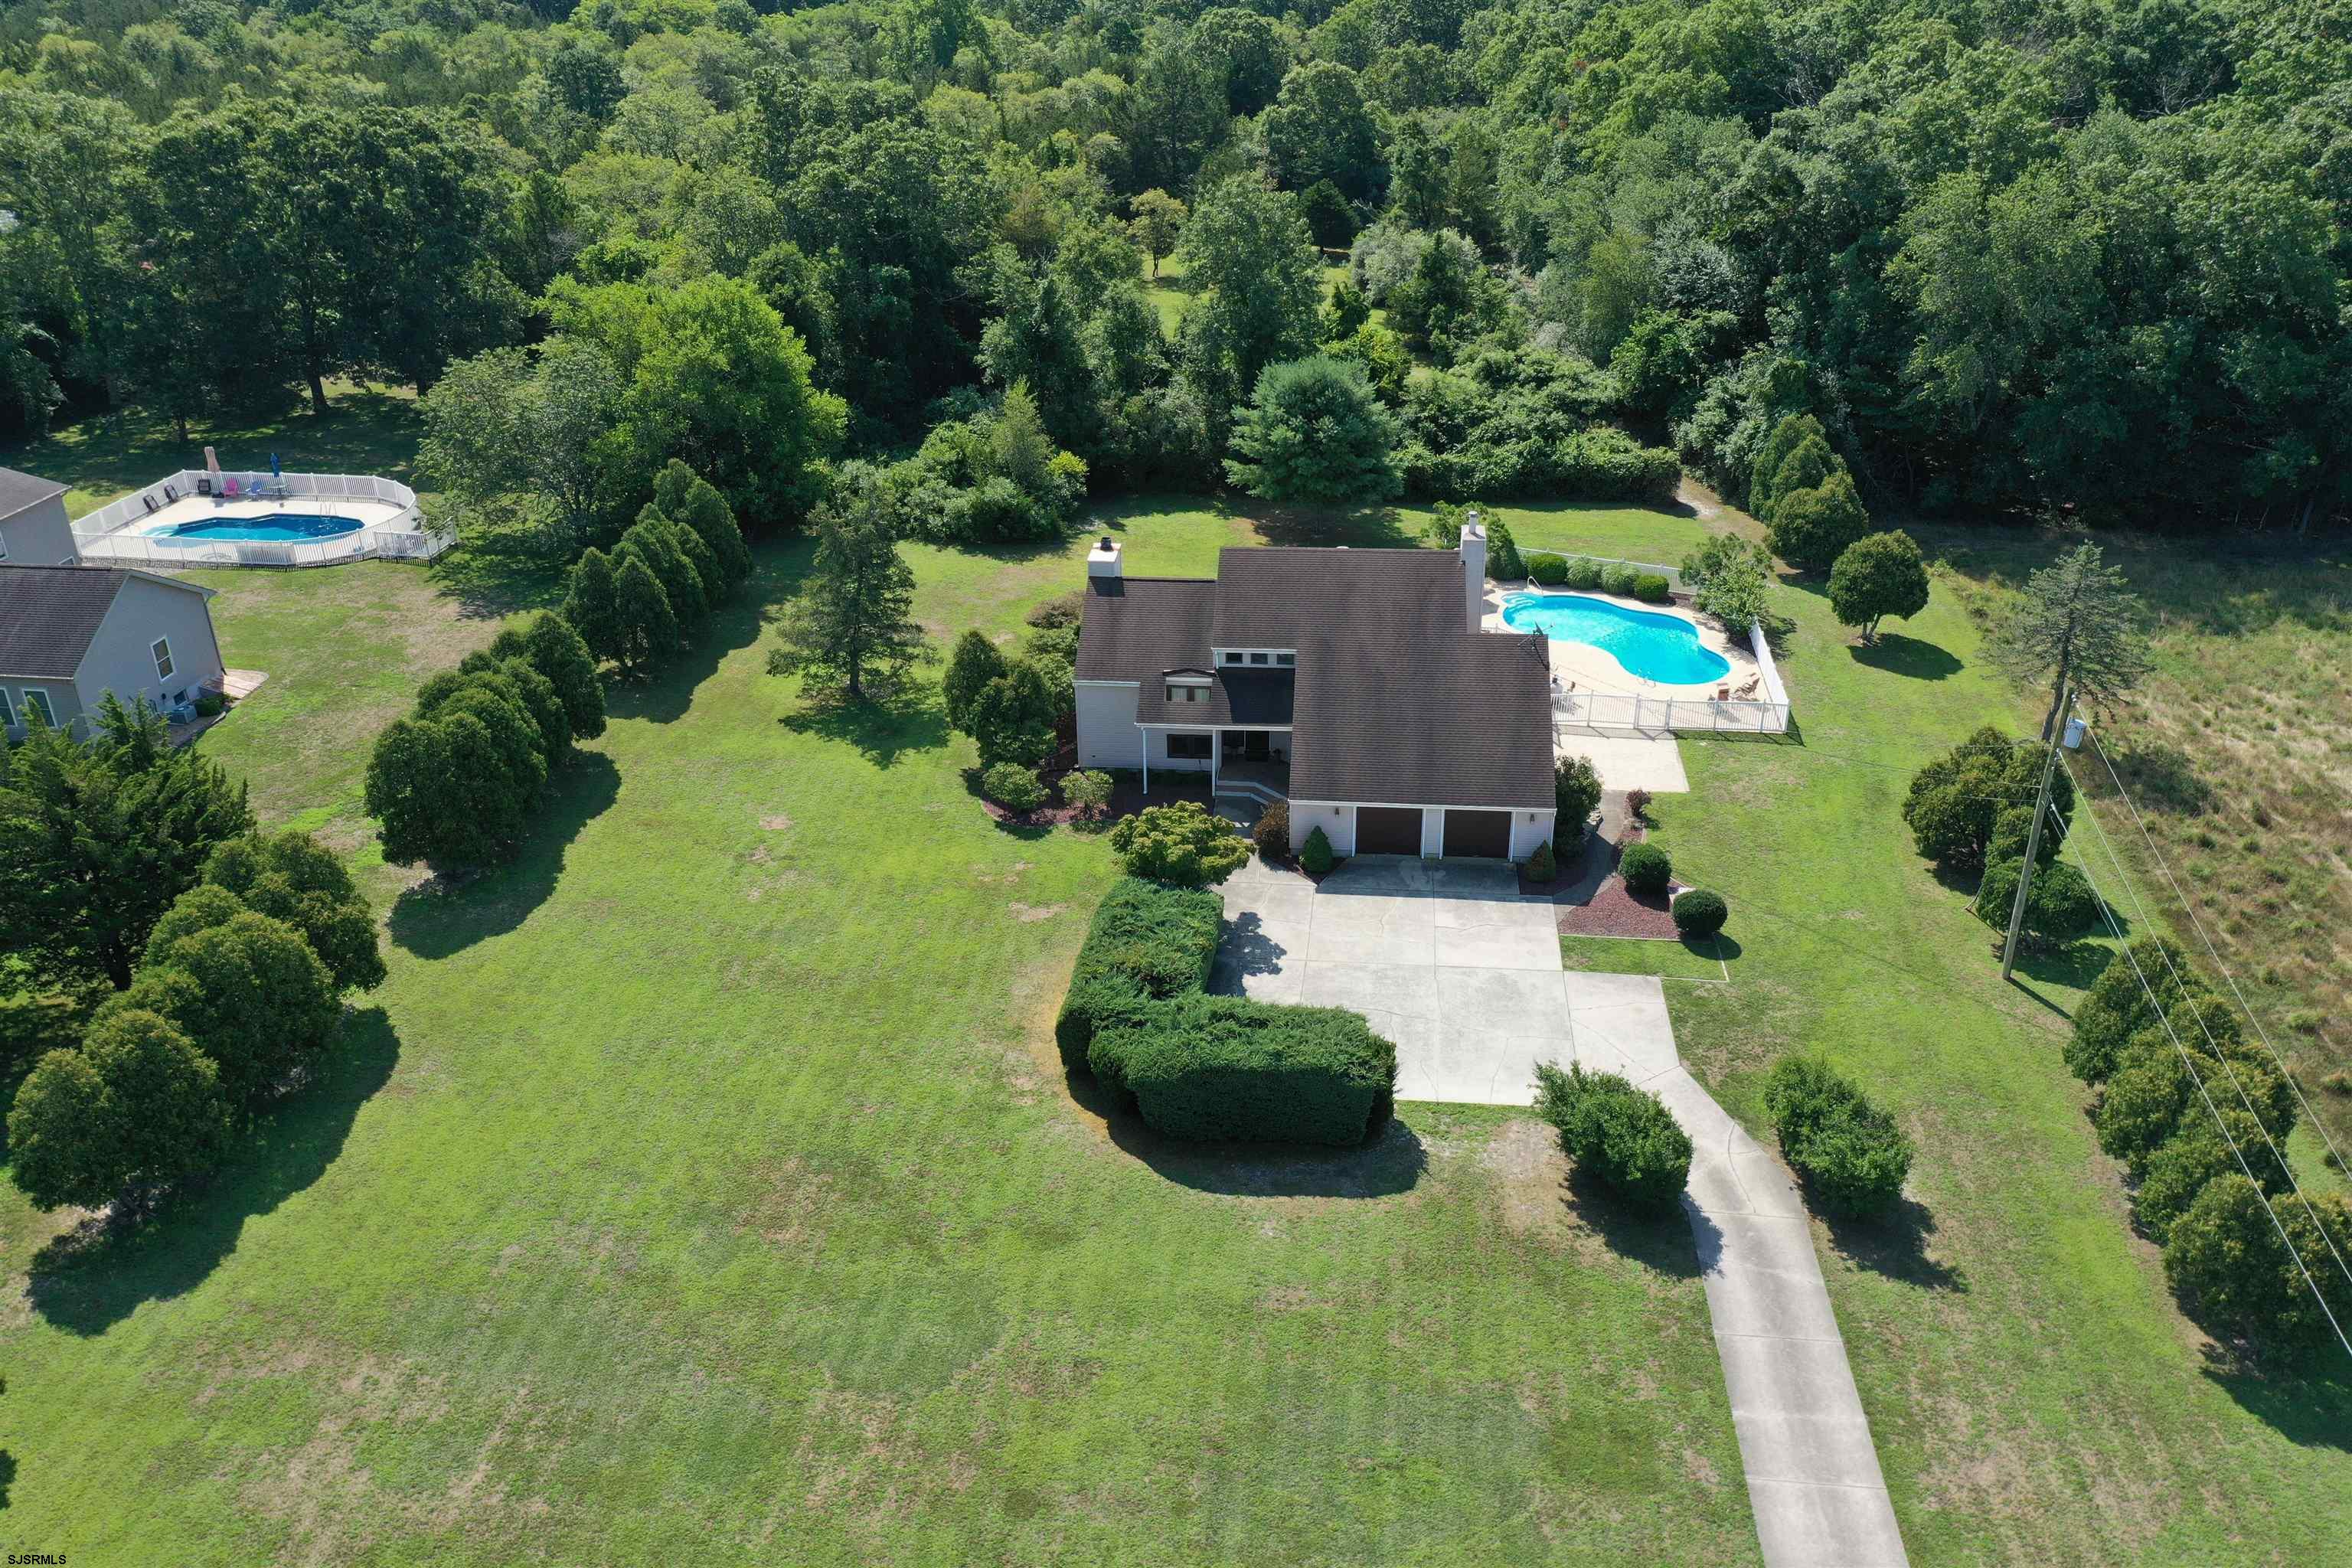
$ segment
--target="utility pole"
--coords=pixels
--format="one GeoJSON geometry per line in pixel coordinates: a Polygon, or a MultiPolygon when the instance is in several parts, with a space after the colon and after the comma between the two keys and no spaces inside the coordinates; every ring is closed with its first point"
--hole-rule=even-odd
{"type": "Polygon", "coordinates": [[[2008,925],[2002,957],[2001,978],[2009,982],[2015,963],[2031,887],[2037,866],[2039,844],[2050,799],[2063,723],[2071,707],[2071,695],[2062,684],[2054,717],[2061,729],[2048,737],[2044,771],[2042,776],[2008,925]]]}

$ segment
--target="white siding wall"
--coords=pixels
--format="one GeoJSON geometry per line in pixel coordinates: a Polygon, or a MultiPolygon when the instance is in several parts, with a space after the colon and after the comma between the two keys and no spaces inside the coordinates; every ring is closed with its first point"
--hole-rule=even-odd
{"type": "Polygon", "coordinates": [[[62,493],[0,521],[0,548],[5,548],[6,565],[52,565],[74,563],[79,559],[62,493]]]}
{"type": "Polygon", "coordinates": [[[1354,811],[1352,805],[1295,802],[1289,806],[1293,850],[1301,849],[1316,826],[1322,827],[1335,855],[1345,858],[1355,853],[1354,811]]]}
{"type": "Polygon", "coordinates": [[[1142,733],[1135,726],[1139,689],[1136,686],[1099,686],[1081,684],[1076,688],[1077,761],[1082,767],[1134,769],[1142,765],[1142,733]]]}
{"type": "MultiPolygon", "coordinates": [[[[1545,810],[1531,814],[1525,811],[1514,812],[1509,855],[1515,860],[1525,860],[1540,845],[1550,840],[1554,833],[1555,811],[1545,810]]],[[[1555,856],[1560,852],[1556,845],[1555,856]]]]}
{"type": "Polygon", "coordinates": [[[172,694],[184,690],[193,698],[195,688],[221,679],[223,663],[203,595],[135,576],[125,582],[83,658],[76,682],[85,711],[96,711],[102,692],[110,689],[127,705],[142,695],[159,707],[166,707],[172,694]],[[174,670],[168,679],[158,679],[151,646],[158,637],[167,639],[174,670]]]}

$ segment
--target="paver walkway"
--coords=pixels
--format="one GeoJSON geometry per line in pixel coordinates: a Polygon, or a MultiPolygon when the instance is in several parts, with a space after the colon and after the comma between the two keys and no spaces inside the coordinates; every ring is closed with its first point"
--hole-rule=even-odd
{"type": "Polygon", "coordinates": [[[1774,1568],[1899,1568],[1906,1558],[1797,1192],[1775,1156],[1746,1134],[1680,1064],[1660,982],[1652,977],[1563,972],[1549,900],[1520,898],[1510,867],[1364,856],[1349,862],[1319,885],[1254,860],[1224,885],[1227,927],[1212,986],[1271,1001],[1350,1007],[1399,1047],[1398,1099],[1528,1105],[1538,1059],[1617,1072],[1659,1095],[1693,1139],[1694,1158],[1685,1197],[1765,1561],[1774,1568]]]}

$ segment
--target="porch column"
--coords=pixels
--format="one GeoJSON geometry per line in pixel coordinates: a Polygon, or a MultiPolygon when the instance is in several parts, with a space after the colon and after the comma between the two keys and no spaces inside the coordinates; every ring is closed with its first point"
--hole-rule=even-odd
{"type": "Polygon", "coordinates": [[[1149,731],[1139,723],[1139,750],[1142,775],[1142,794],[1148,796],[1149,789],[1149,731]]]}
{"type": "Polygon", "coordinates": [[[1216,795],[1222,756],[1223,730],[1212,731],[1212,807],[1216,795]]]}

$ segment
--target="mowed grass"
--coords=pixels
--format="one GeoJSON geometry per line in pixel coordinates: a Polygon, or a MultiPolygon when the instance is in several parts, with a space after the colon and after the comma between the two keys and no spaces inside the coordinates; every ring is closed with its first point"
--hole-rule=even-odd
{"type": "MultiPolygon", "coordinates": [[[[1900,1119],[1919,1145],[1906,1214],[1891,1226],[1815,1225],[1830,1288],[1913,1562],[2201,1563],[2335,1561],[2352,1545],[2352,1399],[2337,1367],[2322,1382],[2249,1376],[2221,1363],[2173,1308],[2154,1248],[2132,1232],[2117,1169],[2099,1153],[2083,1112],[2088,1099],[2058,1058],[2066,1016],[2103,954],[2028,960],[2014,988],[2000,984],[1990,929],[1915,856],[1898,811],[1912,770],[1984,721],[2021,733],[2037,718],[1980,658],[1978,631],[1947,578],[1927,609],[1865,651],[1830,616],[1817,579],[1783,587],[1782,605],[1797,621],[1782,658],[1801,735],[1790,742],[1689,738],[1681,746],[1693,793],[1658,797],[1651,811],[1680,878],[1719,889],[1730,902],[1728,976],[1678,943],[1564,941],[1570,965],[1663,973],[1683,1057],[1736,1114],[1769,1139],[1759,1100],[1763,1069],[1786,1052],[1817,1050],[1856,1077],[1900,1119]]],[[[1517,530],[1521,547],[1568,543],[1530,526],[1517,530]]]]}
{"type": "MultiPolygon", "coordinates": [[[[47,1246],[65,1218],[0,1206],[16,1288],[0,1340],[11,1539],[107,1563],[615,1561],[688,1551],[697,1563],[1754,1563],[1758,1553],[1691,1240],[1680,1218],[1636,1223],[1570,1186],[1549,1133],[1522,1114],[1415,1106],[1374,1150],[1318,1156],[1170,1148],[1071,1101],[1048,1031],[1086,918],[1114,870],[1098,837],[1005,832],[978,809],[929,684],[872,713],[814,710],[764,668],[761,620],[806,569],[798,545],[763,550],[759,584],[667,679],[615,692],[612,730],[562,776],[519,863],[455,887],[416,886],[386,900],[391,980],[361,1002],[332,1067],[204,1194],[126,1246],[47,1246]]],[[[224,577],[215,609],[232,663],[338,670],[345,658],[415,676],[489,632],[499,604],[466,602],[484,578],[517,605],[532,596],[509,563],[457,571],[380,568],[224,577]]],[[[205,744],[254,776],[265,816],[344,826],[371,719],[274,679],[205,744]]],[[[914,551],[927,624],[1013,637],[1027,606],[1079,582],[1083,541],[1021,557],[914,551]]],[[[1136,570],[1202,570],[1252,531],[1235,513],[1182,507],[1120,517],[1136,570]]]]}

